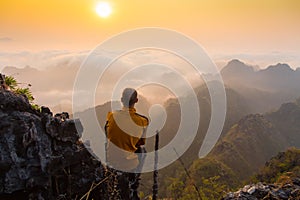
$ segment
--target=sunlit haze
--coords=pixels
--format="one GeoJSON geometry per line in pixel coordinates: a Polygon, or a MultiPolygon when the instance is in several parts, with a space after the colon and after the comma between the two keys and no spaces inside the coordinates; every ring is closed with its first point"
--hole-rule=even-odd
{"type": "MultiPolygon", "coordinates": [[[[7,66],[21,68],[28,66],[39,69],[48,69],[54,71],[59,68],[64,67],[60,72],[65,79],[69,79],[65,73],[71,68],[78,68],[89,52],[102,42],[115,35],[125,31],[143,27],[160,27],[177,31],[198,42],[220,69],[231,59],[239,59],[249,64],[263,68],[276,63],[287,63],[294,69],[300,67],[300,0],[246,0],[242,1],[228,0],[166,0],[162,1],[156,0],[148,0],[144,1],[136,0],[127,1],[121,0],[109,0],[105,1],[91,0],[26,0],[22,1],[16,0],[1,0],[0,5],[0,70],[7,66]]],[[[40,95],[43,91],[33,88],[34,94],[38,96],[39,101],[48,104],[50,92],[46,96],[40,95]]],[[[59,88],[53,88],[53,96],[57,96],[59,88]]],[[[68,92],[62,92],[62,95],[71,94],[71,84],[68,92]]],[[[72,77],[75,77],[76,72],[72,72],[72,77]]],[[[130,39],[134,43],[135,38],[130,39]]]]}
{"type": "Polygon", "coordinates": [[[109,16],[111,14],[112,10],[110,4],[106,2],[99,2],[96,6],[96,11],[99,16],[105,18],[109,16]]]}
{"type": "Polygon", "coordinates": [[[299,36],[300,30],[300,2],[296,0],[251,0],[239,1],[215,0],[209,1],[203,0],[173,1],[169,0],[163,1],[156,0],[146,1],[134,0],[130,1],[112,0],[108,2],[114,9],[114,15],[104,20],[97,15],[95,8],[99,2],[94,0],[64,0],[60,1],[56,0],[26,0],[22,1],[14,0],[3,0],[0,4],[1,9],[0,16],[1,32],[0,39],[1,43],[0,50],[16,52],[21,51],[36,51],[57,49],[70,50],[90,50],[107,38],[120,32],[140,27],[147,27],[152,26],[173,29],[193,38],[206,48],[211,55],[234,54],[269,54],[279,52],[288,53],[299,52],[300,42],[299,36]]]}

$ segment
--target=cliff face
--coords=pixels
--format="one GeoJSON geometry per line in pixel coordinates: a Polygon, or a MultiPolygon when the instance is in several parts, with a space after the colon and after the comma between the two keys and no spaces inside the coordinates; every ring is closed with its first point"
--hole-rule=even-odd
{"type": "MultiPolygon", "coordinates": [[[[73,199],[82,197],[90,188],[93,183],[97,183],[103,179],[104,168],[99,161],[95,160],[86,147],[80,141],[81,133],[82,129],[78,120],[63,120],[53,117],[49,109],[43,109],[42,113],[33,110],[27,99],[20,95],[16,95],[10,91],[0,90],[0,199],[73,199]]],[[[95,196],[94,199],[103,199],[103,193],[100,185],[98,190],[94,190],[90,195],[95,196]]]]}

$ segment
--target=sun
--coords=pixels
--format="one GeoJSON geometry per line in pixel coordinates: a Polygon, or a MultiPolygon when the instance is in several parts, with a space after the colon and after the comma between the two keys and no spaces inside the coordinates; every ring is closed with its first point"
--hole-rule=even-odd
{"type": "Polygon", "coordinates": [[[105,18],[109,16],[112,12],[111,5],[107,2],[99,2],[96,6],[96,11],[99,16],[103,18],[105,18]]]}

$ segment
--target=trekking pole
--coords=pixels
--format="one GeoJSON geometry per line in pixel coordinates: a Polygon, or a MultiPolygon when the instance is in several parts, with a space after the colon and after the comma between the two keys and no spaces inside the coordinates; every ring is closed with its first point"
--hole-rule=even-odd
{"type": "Polygon", "coordinates": [[[157,200],[158,192],[158,172],[157,168],[158,162],[158,155],[159,139],[159,132],[157,129],[155,139],[155,149],[154,164],[153,181],[153,195],[152,200],[157,200]]]}
{"type": "Polygon", "coordinates": [[[105,150],[105,162],[107,165],[107,151],[108,141],[107,134],[107,130],[108,120],[105,124],[104,128],[105,134],[105,142],[104,146],[105,150]]]}
{"type": "Polygon", "coordinates": [[[190,173],[189,173],[187,168],[185,166],[179,155],[174,147],[173,148],[173,149],[175,152],[181,165],[182,165],[184,169],[186,174],[192,183],[193,186],[197,193],[198,197],[199,200],[202,200],[199,189],[198,188],[194,182],[194,181],[190,175],[190,173]]]}

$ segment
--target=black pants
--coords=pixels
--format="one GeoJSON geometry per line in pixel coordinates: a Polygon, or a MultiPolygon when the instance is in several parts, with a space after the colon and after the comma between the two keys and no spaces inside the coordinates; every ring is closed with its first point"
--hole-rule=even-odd
{"type": "Polygon", "coordinates": [[[140,174],[136,173],[132,173],[122,172],[122,174],[118,176],[118,185],[120,189],[120,193],[121,199],[126,200],[139,200],[138,193],[137,189],[138,190],[140,178],[140,174]]]}
{"type": "Polygon", "coordinates": [[[110,177],[108,181],[108,199],[113,200],[119,199],[122,200],[141,200],[138,196],[138,189],[140,180],[141,172],[146,154],[146,151],[144,147],[139,147],[137,151],[135,153],[139,154],[138,155],[139,163],[138,168],[134,170],[133,169],[134,173],[120,171],[115,169],[109,168],[108,167],[108,172],[110,177]]]}

